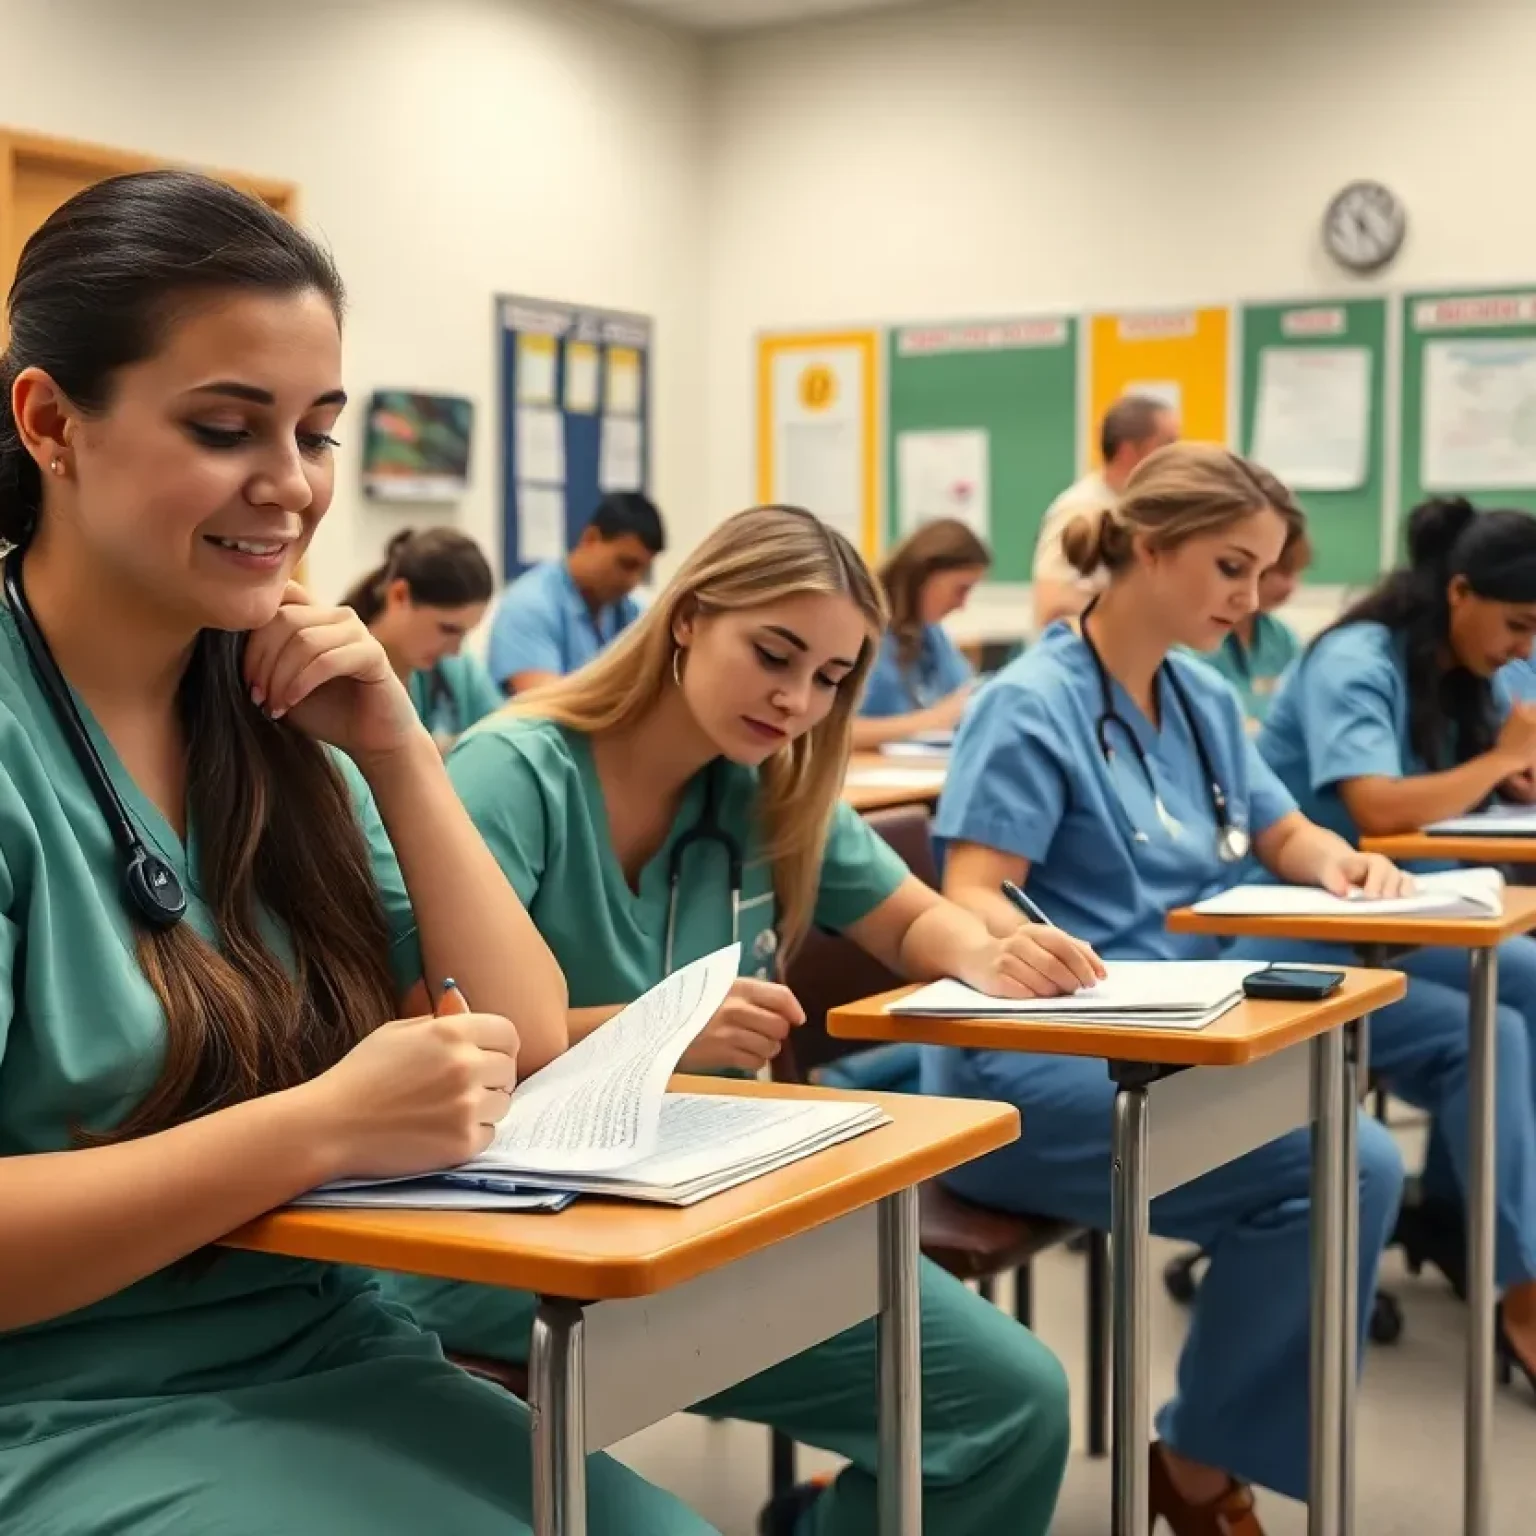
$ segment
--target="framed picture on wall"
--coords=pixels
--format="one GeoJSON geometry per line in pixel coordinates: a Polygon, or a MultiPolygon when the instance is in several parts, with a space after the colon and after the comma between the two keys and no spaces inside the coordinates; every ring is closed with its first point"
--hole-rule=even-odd
{"type": "Polygon", "coordinates": [[[372,498],[399,501],[452,501],[467,489],[474,406],[468,398],[384,389],[373,394],[367,414],[363,469],[363,489],[372,498]]]}

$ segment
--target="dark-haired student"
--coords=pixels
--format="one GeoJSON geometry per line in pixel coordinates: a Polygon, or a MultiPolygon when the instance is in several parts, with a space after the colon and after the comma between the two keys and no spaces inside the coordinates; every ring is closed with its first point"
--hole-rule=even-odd
{"type": "Polygon", "coordinates": [[[646,577],[656,556],[665,549],[665,534],[660,512],[646,496],[635,491],[606,494],[566,558],[532,567],[508,587],[497,604],[490,636],[488,662],[493,679],[509,694],[523,693],[575,671],[589,662],[633,622],[641,610],[631,594],[646,577]]]}
{"type": "Polygon", "coordinates": [[[463,641],[480,624],[495,588],[491,568],[475,540],[457,530],[440,526],[420,533],[404,530],[389,540],[382,564],[363,578],[343,597],[382,645],[424,723],[444,750],[474,723],[506,702],[481,661],[462,652],[463,641]]]}
{"type": "MultiPolygon", "coordinates": [[[[1536,519],[1517,511],[1478,512],[1465,500],[1426,502],[1409,515],[1407,564],[1387,577],[1308,647],[1273,703],[1258,748],[1308,816],[1348,839],[1408,832],[1440,819],[1465,814],[1501,795],[1529,802],[1536,754],[1536,706],[1511,703],[1503,670],[1529,657],[1536,632],[1536,519]]],[[[1413,1242],[1459,1286],[1464,1278],[1463,1218],[1468,1132],[1466,1038],[1468,971],[1464,954],[1452,949],[1424,949],[1394,962],[1412,977],[1407,998],[1373,1019],[1372,1064],[1390,1080],[1394,1094],[1435,1113],[1421,1209],[1413,1214],[1413,1242]]],[[[1503,1341],[1529,1378],[1536,1362],[1536,943],[1521,936],[1500,946],[1496,1092],[1498,1236],[1496,1276],[1503,1290],[1503,1341]]]]}
{"type": "MultiPolygon", "coordinates": [[[[567,992],[559,968],[477,834],[383,649],[352,610],[315,605],[290,579],[333,495],[332,432],[343,407],[339,280],[328,258],[292,224],[233,188],[195,175],[160,172],[105,180],[66,202],[23,247],[9,305],[9,348],[0,359],[0,534],[9,544],[0,649],[0,1531],[222,1536],[506,1536],[530,1531],[529,1414],[519,1402],[447,1364],[438,1342],[366,1280],[323,1263],[212,1248],[224,1234],[316,1185],[342,1176],[408,1174],[459,1162],[486,1146],[514,1083],[565,1049],[567,992]],[[446,972],[486,1014],[422,1019],[446,972]],[[160,861],[130,911],[126,853],[160,861]],[[138,912],[172,915],[175,884],[186,899],[181,921],[152,927],[138,912]],[[81,769],[72,733],[87,732],[101,768],[81,769]],[[117,836],[97,794],[122,806],[117,836]]],[[[587,1475],[593,1532],[687,1536],[710,1529],[674,1500],[607,1458],[590,1458],[587,1475]]]]}

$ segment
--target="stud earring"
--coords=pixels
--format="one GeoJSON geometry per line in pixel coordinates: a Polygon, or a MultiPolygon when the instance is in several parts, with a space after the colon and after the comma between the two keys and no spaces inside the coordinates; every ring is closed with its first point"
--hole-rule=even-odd
{"type": "Polygon", "coordinates": [[[52,459],[49,467],[51,472],[57,476],[63,476],[67,471],[67,466],[61,456],[55,455],[52,459]]]}

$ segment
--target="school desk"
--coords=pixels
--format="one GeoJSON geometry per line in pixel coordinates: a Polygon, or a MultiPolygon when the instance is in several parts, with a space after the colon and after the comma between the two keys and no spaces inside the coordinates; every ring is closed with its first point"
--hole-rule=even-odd
{"type": "MultiPolygon", "coordinates": [[[[1468,1179],[1468,1348],[1464,1448],[1464,1536],[1488,1536],[1491,1526],[1490,1489],[1491,1428],[1494,1378],[1495,1119],[1493,1078],[1498,997],[1497,945],[1536,928],[1536,888],[1510,888],[1504,892],[1504,913],[1497,918],[1371,917],[1367,910],[1343,916],[1205,916],[1183,908],[1168,917],[1171,932],[1337,943],[1350,946],[1365,966],[1384,966],[1392,954],[1422,947],[1466,948],[1470,965],[1469,1072],[1470,1136],[1468,1179]]],[[[1351,1071],[1364,1071],[1369,1036],[1363,1027],[1355,1031],[1356,1058],[1351,1071]]],[[[1351,1468],[1345,1466],[1346,1500],[1350,1498],[1351,1468]]]]}
{"type": "Polygon", "coordinates": [[[1357,1203],[1356,1092],[1346,1058],[1344,1034],[1359,1018],[1403,996],[1406,979],[1391,971],[1349,970],[1340,991],[1319,1002],[1244,1001],[1199,1032],[1006,1019],[941,1019],[891,1015],[885,1009],[903,990],[830,1011],[827,1025],[832,1036],[882,1042],[905,1040],[948,1046],[1103,1058],[1118,1089],[1114,1103],[1111,1243],[1114,1365],[1112,1530],[1115,1536],[1147,1536],[1149,1452],[1151,1433],[1148,1303],[1150,1201],[1156,1197],[1271,1141],[1300,1125],[1315,1122],[1312,1180],[1311,1477],[1308,1536],[1341,1536],[1350,1530],[1342,1468],[1352,1453],[1354,1326],[1358,1241],[1351,1241],[1348,1213],[1357,1203]]]}
{"type": "Polygon", "coordinates": [[[916,804],[935,805],[943,788],[947,764],[944,758],[901,757],[874,752],[853,754],[843,786],[843,799],[861,814],[873,810],[916,804]]]}
{"type": "Polygon", "coordinates": [[[539,1294],[529,1365],[535,1536],[585,1536],[585,1456],[874,1316],[879,1320],[879,1529],[882,1536],[921,1536],[921,1496],[917,1187],[926,1180],[1016,1139],[1018,1112],[1005,1105],[678,1076],[677,1091],[780,1097],[840,1098],[879,1102],[892,1123],[686,1208],[584,1198],[557,1215],[377,1210],[279,1210],[224,1238],[233,1247],[528,1290],[539,1294]]]}

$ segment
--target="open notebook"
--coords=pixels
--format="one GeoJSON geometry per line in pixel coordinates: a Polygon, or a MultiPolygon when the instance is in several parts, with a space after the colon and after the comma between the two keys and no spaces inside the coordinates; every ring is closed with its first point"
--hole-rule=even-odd
{"type": "Polygon", "coordinates": [[[1429,835],[1514,837],[1536,837],[1536,807],[1510,804],[1499,804],[1482,811],[1433,823],[1424,829],[1429,835]]]}
{"type": "MultiPolygon", "coordinates": [[[[874,1104],[844,1101],[758,1098],[667,1093],[667,1082],[682,1055],[723,1002],[739,971],[740,945],[732,945],[679,970],[518,1086],[486,1152],[451,1172],[451,1199],[437,1200],[424,1180],[417,1205],[466,1207],[478,1175],[483,1188],[482,1209],[531,1209],[539,1205],[512,1203],[543,1190],[611,1195],[677,1205],[694,1202],[884,1123],[888,1117],[874,1104]]],[[[327,1204],[404,1204],[402,1181],[342,1181],[315,1192],[327,1204]]]]}
{"type": "Polygon", "coordinates": [[[1406,916],[1488,918],[1502,915],[1504,880],[1498,869],[1478,867],[1415,876],[1414,893],[1398,898],[1368,898],[1357,891],[1342,899],[1317,887],[1274,884],[1239,885],[1196,904],[1193,911],[1206,915],[1239,916],[1406,916]]]}
{"type": "Polygon", "coordinates": [[[1107,977],[1096,985],[1065,997],[1021,999],[993,998],[952,979],[933,983],[887,1006],[889,1014],[906,1016],[1005,1019],[1194,1030],[1200,1030],[1240,1002],[1244,978],[1263,967],[1259,962],[1240,961],[1106,961],[1107,977]]]}

